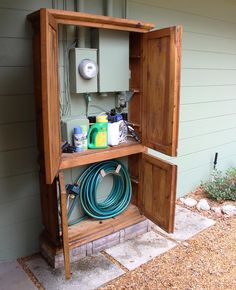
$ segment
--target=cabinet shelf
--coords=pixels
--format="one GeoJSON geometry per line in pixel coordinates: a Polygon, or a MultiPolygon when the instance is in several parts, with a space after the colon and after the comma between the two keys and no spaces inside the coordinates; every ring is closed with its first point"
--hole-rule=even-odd
{"type": "Polygon", "coordinates": [[[60,166],[60,170],[71,168],[87,164],[89,164],[101,161],[122,157],[134,154],[141,153],[146,151],[146,147],[139,143],[135,142],[129,142],[124,144],[104,149],[90,149],[83,152],[77,153],[63,153],[62,156],[60,166]]]}
{"type": "Polygon", "coordinates": [[[68,236],[70,245],[70,249],[77,247],[83,244],[86,244],[92,241],[108,235],[118,231],[129,226],[140,222],[146,219],[140,212],[138,208],[135,205],[131,204],[123,213],[113,218],[105,220],[98,220],[90,218],[79,223],[75,225],[69,227],[68,232],[68,236]]]}

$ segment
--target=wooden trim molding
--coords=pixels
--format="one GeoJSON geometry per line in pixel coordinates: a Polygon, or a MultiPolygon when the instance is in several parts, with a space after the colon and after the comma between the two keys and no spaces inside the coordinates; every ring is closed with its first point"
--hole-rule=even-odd
{"type": "Polygon", "coordinates": [[[156,26],[153,24],[140,21],[123,19],[121,18],[117,18],[108,16],[104,16],[93,14],[69,11],[42,8],[42,9],[28,15],[28,19],[32,22],[37,21],[40,15],[40,11],[44,10],[48,14],[49,20],[53,18],[57,24],[72,25],[101,28],[108,29],[112,29],[143,33],[147,32],[156,26]]]}

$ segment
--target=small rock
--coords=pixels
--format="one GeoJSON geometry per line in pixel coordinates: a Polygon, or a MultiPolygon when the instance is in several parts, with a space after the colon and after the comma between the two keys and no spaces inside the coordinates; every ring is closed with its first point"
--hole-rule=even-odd
{"type": "Polygon", "coordinates": [[[185,199],[186,198],[181,198],[179,199],[181,203],[184,203],[185,199]]]}
{"type": "Polygon", "coordinates": [[[222,211],[225,215],[226,214],[230,216],[232,216],[236,215],[236,206],[228,204],[229,205],[223,205],[222,207],[222,211]]]}
{"type": "Polygon", "coordinates": [[[186,248],[187,247],[189,246],[188,242],[183,242],[183,244],[186,248]]]}
{"type": "Polygon", "coordinates": [[[198,210],[202,210],[206,211],[210,210],[210,207],[206,199],[202,199],[198,202],[197,207],[198,210]]]}
{"type": "Polygon", "coordinates": [[[191,198],[187,198],[184,200],[184,204],[187,206],[192,207],[196,206],[197,202],[195,199],[191,198]]]}
{"type": "Polygon", "coordinates": [[[211,210],[217,214],[221,214],[221,207],[211,207],[211,210]]]}

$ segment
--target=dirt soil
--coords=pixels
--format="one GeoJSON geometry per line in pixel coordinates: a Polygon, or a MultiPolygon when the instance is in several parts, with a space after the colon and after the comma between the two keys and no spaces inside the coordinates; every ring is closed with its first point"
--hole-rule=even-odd
{"type": "MultiPolygon", "coordinates": [[[[193,289],[228,290],[236,290],[236,217],[227,217],[222,214],[218,215],[209,211],[202,214],[216,220],[216,224],[210,228],[192,238],[186,242],[180,244],[171,250],[132,271],[128,272],[100,289],[106,290],[123,289],[169,289],[188,290],[193,289]]],[[[199,190],[188,195],[198,200],[207,197],[199,190]]],[[[208,200],[211,206],[220,206],[218,203],[208,200]]],[[[197,209],[192,210],[197,211],[197,209]]]]}

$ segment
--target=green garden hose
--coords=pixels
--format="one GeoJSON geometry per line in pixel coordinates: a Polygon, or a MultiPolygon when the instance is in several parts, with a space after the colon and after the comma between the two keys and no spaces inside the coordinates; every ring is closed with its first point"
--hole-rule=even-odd
{"type": "MultiPolygon", "coordinates": [[[[87,215],[94,218],[99,219],[106,219],[114,217],[118,215],[124,211],[128,206],[131,200],[132,190],[130,178],[128,172],[126,168],[123,164],[116,160],[112,160],[108,161],[105,161],[91,165],[79,176],[74,184],[79,186],[80,192],[79,196],[82,207],[87,215]],[[110,192],[104,200],[100,202],[97,198],[98,192],[97,190],[99,185],[103,178],[108,175],[113,175],[113,184],[112,188],[110,192]]],[[[75,199],[68,212],[68,219],[71,214],[78,199],[78,197],[75,199]]],[[[72,222],[70,222],[69,225],[74,224],[84,219],[84,217],[72,222]]]]}

